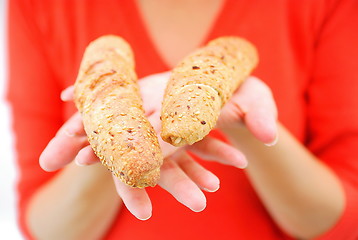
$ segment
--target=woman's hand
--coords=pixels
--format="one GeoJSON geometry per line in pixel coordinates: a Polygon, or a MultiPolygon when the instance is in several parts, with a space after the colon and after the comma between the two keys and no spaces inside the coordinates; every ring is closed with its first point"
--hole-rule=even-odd
{"type": "Polygon", "coordinates": [[[232,96],[232,97],[223,108],[216,126],[225,132],[230,132],[230,130],[239,127],[245,127],[259,140],[269,146],[273,145],[278,141],[277,128],[277,108],[270,88],[261,80],[255,77],[249,77],[232,96]]]}
{"type": "MultiPolygon", "coordinates": [[[[244,168],[247,164],[245,157],[240,151],[223,142],[209,136],[199,142],[185,148],[177,148],[159,139],[165,160],[161,169],[161,177],[158,184],[170,193],[180,202],[194,211],[202,211],[206,205],[206,200],[202,190],[214,193],[219,187],[219,179],[212,173],[204,168],[192,159],[185,151],[189,151],[207,160],[215,161],[240,168],[244,168]]],[[[79,113],[77,113],[67,121],[50,142],[40,157],[40,164],[46,171],[53,171],[63,167],[74,159],[78,165],[88,165],[99,161],[88,144],[79,113]],[[68,149],[64,153],[62,149],[68,149]]],[[[257,137],[268,143],[275,139],[275,121],[269,122],[270,126],[263,125],[252,116],[256,116],[264,118],[261,122],[266,122],[265,118],[275,119],[276,111],[265,111],[255,109],[259,104],[249,103],[247,94],[251,89],[263,91],[268,88],[259,89],[262,84],[258,79],[250,78],[243,85],[244,90],[236,92],[232,99],[224,108],[218,124],[221,128],[225,129],[234,124],[242,124],[242,119],[249,126],[257,137]],[[241,109],[245,109],[246,114],[242,114],[241,109]],[[242,108],[238,103],[243,104],[242,108]]],[[[146,114],[156,131],[159,132],[161,124],[160,119],[161,102],[166,84],[170,73],[162,73],[149,76],[140,80],[140,85],[146,114]]],[[[139,219],[149,219],[152,209],[150,200],[145,189],[135,189],[127,186],[114,177],[116,188],[128,209],[139,219]]],[[[73,88],[70,87],[64,91],[61,97],[66,101],[73,99],[73,88]]],[[[264,98],[259,100],[264,102],[273,103],[272,96],[268,94],[264,95],[261,91],[260,94],[264,98]]]]}

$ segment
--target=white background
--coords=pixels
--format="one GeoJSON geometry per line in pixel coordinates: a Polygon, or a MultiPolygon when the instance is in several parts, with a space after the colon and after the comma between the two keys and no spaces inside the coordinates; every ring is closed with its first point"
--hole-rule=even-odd
{"type": "Polygon", "coordinates": [[[17,227],[16,214],[16,193],[15,195],[16,173],[14,160],[13,141],[11,131],[10,114],[8,105],[4,99],[5,96],[7,75],[6,74],[6,30],[6,0],[0,0],[0,239],[19,240],[23,239],[17,227]]]}

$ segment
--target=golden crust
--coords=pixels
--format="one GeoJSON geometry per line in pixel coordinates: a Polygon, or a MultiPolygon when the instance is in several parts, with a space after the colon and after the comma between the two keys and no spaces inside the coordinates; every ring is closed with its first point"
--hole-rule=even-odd
{"type": "Polygon", "coordinates": [[[162,107],[162,131],[161,136],[163,140],[168,142],[175,146],[181,146],[187,144],[192,144],[202,139],[214,128],[222,107],[231,97],[234,92],[239,86],[249,75],[256,66],[258,62],[257,52],[254,46],[246,40],[236,37],[221,37],[210,42],[204,47],[197,50],[188,56],[174,68],[166,89],[162,107]],[[204,124],[199,124],[202,120],[204,124]],[[189,105],[190,109],[185,108],[189,105]]]}
{"type": "Polygon", "coordinates": [[[114,36],[104,36],[91,43],[86,50],[75,85],[75,103],[82,115],[85,130],[92,148],[103,164],[117,177],[129,186],[140,188],[156,185],[159,179],[160,169],[163,159],[156,134],[153,128],[145,117],[134,67],[133,54],[128,44],[121,38],[114,36]]]}
{"type": "Polygon", "coordinates": [[[169,98],[165,113],[161,115],[162,121],[162,130],[161,135],[164,141],[176,146],[183,146],[188,144],[190,145],[200,140],[209,133],[211,129],[215,126],[218,116],[216,111],[220,111],[221,105],[221,100],[216,90],[209,86],[200,84],[191,84],[183,87],[178,91],[176,97],[169,98]]]}

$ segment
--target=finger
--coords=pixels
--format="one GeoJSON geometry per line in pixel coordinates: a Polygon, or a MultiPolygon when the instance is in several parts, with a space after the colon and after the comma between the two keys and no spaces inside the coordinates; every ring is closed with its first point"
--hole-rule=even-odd
{"type": "Polygon", "coordinates": [[[88,144],[87,138],[85,137],[67,136],[62,134],[58,135],[50,141],[40,156],[39,161],[41,168],[49,172],[58,170],[74,160],[75,157],[82,147],[88,144]]]}
{"type": "Polygon", "coordinates": [[[98,157],[95,154],[91,146],[89,145],[88,145],[80,150],[75,158],[75,163],[80,166],[84,166],[89,165],[96,163],[100,162],[99,161],[98,157]]]}
{"type": "Polygon", "coordinates": [[[246,158],[244,154],[234,147],[230,145],[212,137],[208,136],[200,141],[192,145],[187,147],[188,150],[198,156],[204,159],[204,160],[215,161],[223,164],[228,165],[234,166],[240,168],[244,168],[248,165],[246,158]]]}
{"type": "Polygon", "coordinates": [[[72,101],[74,98],[74,86],[72,85],[68,87],[62,91],[60,96],[61,100],[65,102],[68,101],[72,101]]]}
{"type": "Polygon", "coordinates": [[[149,219],[152,215],[152,207],[151,202],[147,193],[144,189],[132,188],[126,185],[114,176],[113,177],[115,185],[115,186],[120,197],[122,198],[123,202],[129,211],[137,218],[141,220],[145,220],[149,219]]]}
{"type": "Polygon", "coordinates": [[[68,120],[58,132],[54,138],[50,141],[42,153],[39,159],[40,166],[46,171],[54,171],[59,169],[63,167],[72,161],[80,150],[85,146],[88,145],[87,136],[82,132],[84,132],[79,114],[76,114],[68,120]]]}
{"type": "Polygon", "coordinates": [[[76,112],[71,118],[65,122],[63,126],[61,127],[57,133],[57,135],[65,134],[66,135],[71,137],[74,136],[86,136],[86,134],[83,125],[82,118],[79,112],[76,112]]]}
{"type": "Polygon", "coordinates": [[[163,164],[161,168],[161,175],[160,179],[158,183],[161,187],[167,191],[179,202],[186,206],[190,209],[195,212],[199,212],[205,209],[206,205],[206,197],[200,189],[180,168],[175,162],[169,159],[166,159],[163,164]]]}
{"type": "Polygon", "coordinates": [[[166,84],[168,80],[171,73],[169,71],[167,72],[166,72],[150,75],[143,78],[139,80],[140,90],[143,101],[143,106],[145,110],[147,116],[151,115],[155,110],[160,109],[158,107],[161,103],[163,99],[164,91],[167,84],[166,84]],[[155,91],[155,94],[153,94],[153,91],[155,91]]]}
{"type": "Polygon", "coordinates": [[[148,116],[148,119],[151,124],[152,125],[156,133],[160,132],[161,128],[161,124],[160,115],[161,114],[159,110],[155,110],[157,111],[152,112],[150,116],[148,116]]]}
{"type": "Polygon", "coordinates": [[[185,172],[190,179],[194,182],[202,189],[209,192],[214,192],[218,190],[220,186],[220,181],[217,176],[216,176],[211,172],[206,169],[198,163],[190,156],[185,152],[178,154],[176,154],[176,161],[179,166],[185,172]]]}
{"type": "Polygon", "coordinates": [[[250,77],[244,83],[234,95],[232,101],[239,105],[243,113],[243,116],[245,124],[252,134],[259,140],[267,144],[273,143],[277,138],[277,110],[275,102],[273,96],[269,87],[265,84],[259,79],[254,77],[250,77]]]}
{"type": "Polygon", "coordinates": [[[276,144],[278,140],[278,136],[276,118],[273,118],[275,117],[269,114],[271,113],[262,108],[260,110],[259,108],[253,111],[250,111],[246,114],[245,121],[247,127],[250,131],[256,138],[264,143],[269,146],[272,146],[276,144]]]}

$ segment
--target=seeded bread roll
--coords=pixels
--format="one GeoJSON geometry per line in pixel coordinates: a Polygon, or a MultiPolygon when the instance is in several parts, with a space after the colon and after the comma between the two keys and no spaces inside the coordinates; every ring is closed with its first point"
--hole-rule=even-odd
{"type": "Polygon", "coordinates": [[[221,37],[210,42],[204,47],[199,49],[188,56],[174,68],[166,89],[163,102],[161,115],[162,123],[162,129],[161,136],[163,140],[175,146],[181,146],[194,143],[204,138],[215,126],[221,109],[239,86],[249,75],[258,63],[258,58],[256,48],[246,40],[236,37],[221,37]]]}
{"type": "Polygon", "coordinates": [[[117,177],[129,186],[140,188],[151,186],[155,186],[159,179],[160,169],[163,159],[155,131],[145,116],[137,82],[137,77],[134,70],[134,60],[132,50],[126,41],[117,36],[108,35],[99,38],[91,43],[85,51],[75,86],[75,103],[82,116],[85,130],[92,148],[103,164],[117,177]]]}

